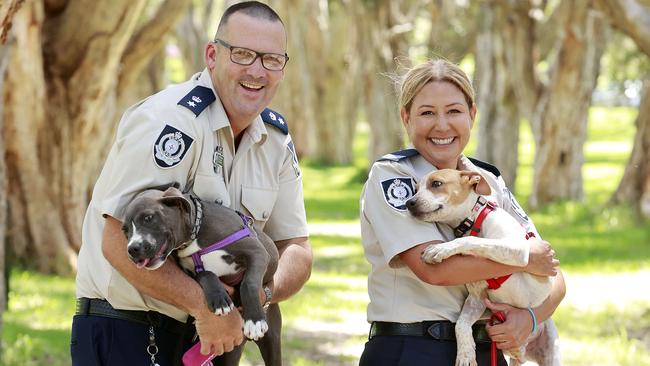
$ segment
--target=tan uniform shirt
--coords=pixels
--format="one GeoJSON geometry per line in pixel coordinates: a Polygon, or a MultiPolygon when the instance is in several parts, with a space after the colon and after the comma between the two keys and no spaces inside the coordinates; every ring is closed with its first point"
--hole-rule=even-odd
{"type": "MultiPolygon", "coordinates": [[[[102,298],[109,301],[114,308],[136,310],[155,310],[183,321],[188,316],[179,309],[142,294],[114,269],[103,256],[101,248],[105,214],[122,221],[125,206],[140,190],[176,182],[184,189],[191,187],[201,199],[221,203],[254,218],[256,226],[262,229],[275,241],[308,235],[303,198],[302,179],[290,136],[274,126],[265,124],[259,115],[246,130],[236,152],[230,123],[212,84],[208,72],[204,70],[185,83],[170,87],[134,105],[125,112],[119,125],[117,135],[96,185],[83,223],[82,246],[79,254],[76,284],[76,297],[102,298]]],[[[272,115],[273,119],[286,126],[284,121],[276,115],[272,115]]]]}
{"type": "MultiPolygon", "coordinates": [[[[415,185],[422,177],[436,168],[427,161],[414,150],[404,150],[404,156],[390,154],[374,163],[362,193],[360,204],[360,216],[362,241],[366,258],[372,266],[368,281],[368,289],[370,300],[367,310],[367,321],[385,321],[407,323],[431,320],[445,320],[456,321],[464,301],[468,294],[465,286],[434,286],[421,281],[399,258],[398,254],[418,245],[432,240],[447,241],[454,239],[453,229],[444,224],[430,224],[413,218],[403,204],[415,193],[415,185]]],[[[510,213],[530,231],[537,233],[532,223],[518,205],[506,187],[501,177],[476,166],[468,158],[461,156],[458,168],[480,172],[492,188],[492,194],[489,198],[510,213]]]]}

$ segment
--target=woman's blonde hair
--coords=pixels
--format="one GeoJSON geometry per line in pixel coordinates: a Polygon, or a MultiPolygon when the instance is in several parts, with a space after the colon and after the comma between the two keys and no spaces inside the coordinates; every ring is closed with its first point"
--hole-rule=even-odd
{"type": "Polygon", "coordinates": [[[458,65],[443,59],[436,59],[427,61],[411,68],[407,71],[398,83],[398,99],[399,107],[409,111],[415,97],[426,84],[433,81],[448,82],[459,88],[464,95],[470,109],[474,105],[475,93],[471,83],[467,75],[458,65]]]}

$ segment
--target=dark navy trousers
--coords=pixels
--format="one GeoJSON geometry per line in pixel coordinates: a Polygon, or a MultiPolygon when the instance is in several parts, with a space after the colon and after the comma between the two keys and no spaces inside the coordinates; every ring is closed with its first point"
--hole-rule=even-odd
{"type": "MultiPolygon", "coordinates": [[[[151,357],[147,351],[149,343],[149,325],[125,320],[92,315],[75,315],[73,319],[71,338],[71,357],[73,366],[151,366],[151,357]]],[[[161,366],[171,366],[182,365],[181,358],[184,352],[192,346],[193,326],[187,326],[185,333],[173,333],[165,329],[154,327],[155,342],[158,348],[158,352],[155,356],[155,362],[161,366]]]]}
{"type": "MultiPolygon", "coordinates": [[[[376,336],[367,342],[359,363],[360,366],[454,366],[456,357],[456,342],[435,340],[429,337],[405,336],[376,336]]],[[[477,361],[479,366],[490,366],[490,343],[477,343],[477,361]]],[[[501,351],[498,351],[497,364],[501,366],[507,366],[507,363],[501,351]]]]}

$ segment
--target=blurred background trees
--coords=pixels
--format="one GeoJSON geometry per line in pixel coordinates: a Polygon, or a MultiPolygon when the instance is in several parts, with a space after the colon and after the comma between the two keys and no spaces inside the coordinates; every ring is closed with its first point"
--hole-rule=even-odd
{"type": "MultiPolygon", "coordinates": [[[[618,103],[640,106],[633,151],[620,184],[611,201],[629,205],[640,214],[650,217],[650,151],[649,102],[650,3],[646,0],[430,0],[268,0],[281,15],[287,28],[289,62],[283,84],[272,105],[288,119],[299,156],[321,164],[350,164],[357,129],[369,128],[368,164],[381,155],[404,147],[405,140],[397,108],[393,82],[408,65],[432,57],[443,57],[459,63],[474,79],[479,111],[474,156],[498,166],[513,191],[517,177],[520,124],[528,124],[533,132],[535,145],[534,171],[529,206],[533,210],[559,200],[583,200],[582,165],[589,106],[594,102],[609,102],[618,97],[618,103]],[[601,98],[607,90],[614,96],[601,98]]],[[[0,138],[4,159],[0,159],[0,236],[15,259],[43,272],[71,273],[80,244],[81,224],[95,181],[110,146],[121,114],[127,106],[173,82],[180,82],[203,68],[203,47],[213,36],[221,13],[229,2],[213,0],[121,0],[109,1],[73,0],[4,0],[0,6],[1,36],[7,38],[0,47],[0,138]]]]}

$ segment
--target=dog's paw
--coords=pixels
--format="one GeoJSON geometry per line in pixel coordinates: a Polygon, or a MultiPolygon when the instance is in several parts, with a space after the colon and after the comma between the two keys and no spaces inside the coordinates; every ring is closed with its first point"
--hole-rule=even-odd
{"type": "Polygon", "coordinates": [[[427,247],[424,251],[421,256],[422,260],[426,263],[440,263],[445,259],[455,254],[450,249],[446,247],[441,244],[432,244],[427,247]]]}
{"type": "Polygon", "coordinates": [[[475,356],[475,354],[469,355],[464,355],[458,354],[456,358],[455,366],[478,366],[475,356]]]}
{"type": "Polygon", "coordinates": [[[226,315],[230,313],[235,308],[234,304],[231,299],[227,296],[215,299],[208,300],[208,305],[211,310],[217,315],[226,315]]]}
{"type": "Polygon", "coordinates": [[[263,337],[265,333],[266,333],[268,329],[268,323],[264,320],[256,321],[250,320],[246,320],[243,331],[244,335],[249,339],[256,341],[263,337]]]}

